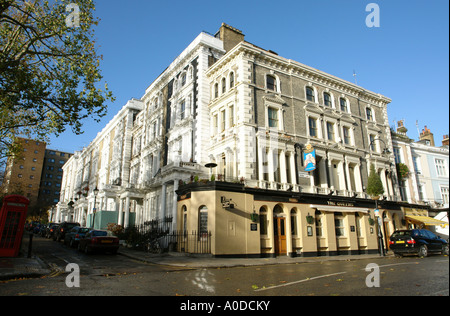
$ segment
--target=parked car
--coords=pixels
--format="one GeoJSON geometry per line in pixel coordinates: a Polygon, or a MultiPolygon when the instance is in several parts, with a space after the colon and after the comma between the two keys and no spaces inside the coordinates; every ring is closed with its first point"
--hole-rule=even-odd
{"type": "Polygon", "coordinates": [[[48,227],[45,234],[45,237],[49,239],[53,237],[59,226],[59,224],[55,223],[50,223],[48,227]]]}
{"type": "Polygon", "coordinates": [[[52,223],[48,223],[43,225],[42,225],[40,229],[39,234],[42,237],[46,237],[47,232],[49,227],[49,225],[53,224],[52,223]]]}
{"type": "Polygon", "coordinates": [[[442,239],[430,231],[423,229],[414,229],[410,230],[402,230],[394,232],[390,239],[390,248],[396,256],[402,256],[406,254],[416,254],[422,257],[426,257],[430,253],[441,253],[445,255],[449,255],[449,247],[448,242],[442,239]]]}
{"type": "Polygon", "coordinates": [[[72,229],[73,227],[80,226],[80,224],[79,223],[69,222],[64,222],[60,224],[56,231],[53,235],[53,240],[56,241],[60,241],[64,239],[66,233],[72,229]]]}
{"type": "Polygon", "coordinates": [[[116,254],[119,248],[119,238],[113,235],[112,232],[104,230],[91,230],[86,233],[84,237],[80,239],[78,246],[78,251],[84,251],[87,255],[95,251],[101,251],[110,252],[116,254]]]}
{"type": "Polygon", "coordinates": [[[66,233],[64,239],[64,243],[65,245],[69,245],[71,247],[76,247],[78,244],[81,238],[83,238],[87,232],[91,229],[84,227],[76,226],[66,233]]]}

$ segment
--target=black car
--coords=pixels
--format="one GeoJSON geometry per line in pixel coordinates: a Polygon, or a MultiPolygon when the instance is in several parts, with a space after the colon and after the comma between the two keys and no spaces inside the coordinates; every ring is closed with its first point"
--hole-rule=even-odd
{"type": "Polygon", "coordinates": [[[390,248],[396,256],[402,256],[406,254],[416,254],[422,257],[426,257],[430,253],[441,253],[445,255],[449,255],[449,247],[448,242],[442,239],[430,231],[423,229],[414,229],[410,230],[401,230],[394,232],[390,239],[390,248]]]}
{"type": "Polygon", "coordinates": [[[64,239],[65,238],[65,234],[71,230],[73,228],[81,225],[78,223],[68,222],[64,222],[60,224],[56,231],[53,235],[53,240],[56,241],[60,241],[64,239]]]}
{"type": "Polygon", "coordinates": [[[76,247],[78,244],[81,238],[83,238],[87,232],[91,229],[84,227],[77,226],[73,228],[70,231],[65,234],[64,243],[65,245],[69,245],[71,247],[76,247]]]}
{"type": "Polygon", "coordinates": [[[60,224],[52,223],[50,224],[49,224],[45,232],[45,237],[49,239],[53,237],[58,228],[60,224]]]}

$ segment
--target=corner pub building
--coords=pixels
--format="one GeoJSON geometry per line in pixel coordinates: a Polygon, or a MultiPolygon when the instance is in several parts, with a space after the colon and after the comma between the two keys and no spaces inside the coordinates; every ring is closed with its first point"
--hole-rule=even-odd
{"type": "MultiPolygon", "coordinates": [[[[211,253],[217,257],[272,257],[280,255],[301,256],[370,254],[379,252],[378,225],[374,212],[376,203],[365,193],[370,165],[374,165],[382,181],[385,194],[378,203],[383,223],[382,232],[386,250],[390,234],[397,229],[406,228],[405,209],[421,209],[425,207],[399,203],[399,194],[387,110],[390,99],[295,61],[281,57],[271,50],[266,50],[245,41],[242,32],[223,23],[216,37],[225,38],[226,54],[217,60],[207,71],[211,93],[208,108],[210,115],[210,143],[206,148],[211,169],[205,180],[183,182],[178,191],[177,229],[181,231],[197,231],[201,234],[211,233],[211,253]],[[316,170],[306,172],[303,158],[308,144],[315,149],[316,170]]],[[[195,247],[194,242],[185,247],[195,247]]]]}
{"type": "Polygon", "coordinates": [[[196,244],[208,236],[212,255],[252,257],[285,255],[302,256],[378,253],[377,221],[374,214],[375,204],[365,193],[370,166],[374,165],[381,178],[385,192],[378,203],[383,221],[384,242],[392,232],[406,226],[405,208],[421,211],[425,206],[401,204],[387,110],[390,99],[351,83],[249,43],[240,30],[223,23],[215,35],[202,32],[147,89],[142,99],[131,99],[84,150],[76,153],[65,165],[60,202],[57,207],[57,221],[74,220],[84,225],[102,228],[113,222],[127,227],[170,218],[171,230],[197,233],[196,242],[186,243],[178,239],[178,250],[195,253],[196,244]],[[307,161],[316,168],[312,171],[304,166],[307,161]]]}

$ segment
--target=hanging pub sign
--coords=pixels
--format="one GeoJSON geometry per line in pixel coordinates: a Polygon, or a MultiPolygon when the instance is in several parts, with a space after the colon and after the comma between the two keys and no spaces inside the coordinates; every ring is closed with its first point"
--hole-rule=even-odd
{"type": "Polygon", "coordinates": [[[314,171],[316,168],[316,151],[312,146],[311,144],[307,144],[305,149],[303,153],[304,167],[306,172],[314,171]]]}

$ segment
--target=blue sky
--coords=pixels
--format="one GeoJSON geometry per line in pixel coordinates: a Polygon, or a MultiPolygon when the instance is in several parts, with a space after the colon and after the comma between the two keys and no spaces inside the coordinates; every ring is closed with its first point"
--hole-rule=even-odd
{"type": "Polygon", "coordinates": [[[353,71],[356,71],[358,84],[366,89],[385,95],[393,100],[388,107],[388,114],[391,127],[399,120],[404,119],[409,138],[418,139],[416,120],[421,131],[426,124],[435,137],[436,145],[440,146],[443,135],[449,132],[449,0],[324,0],[304,1],[229,0],[218,2],[198,0],[185,1],[97,0],[97,15],[101,20],[96,30],[96,36],[103,59],[101,66],[103,76],[116,98],[116,102],[108,104],[108,115],[99,123],[89,120],[84,120],[85,134],[76,137],[69,131],[57,138],[52,136],[49,148],[72,152],[86,147],[129,99],[142,97],[146,89],[152,82],[189,44],[202,30],[214,34],[223,22],[242,30],[247,41],[266,49],[271,49],[281,55],[354,83],[353,71]],[[366,26],[366,7],[371,2],[380,6],[380,28],[370,28],[366,26]]]}

